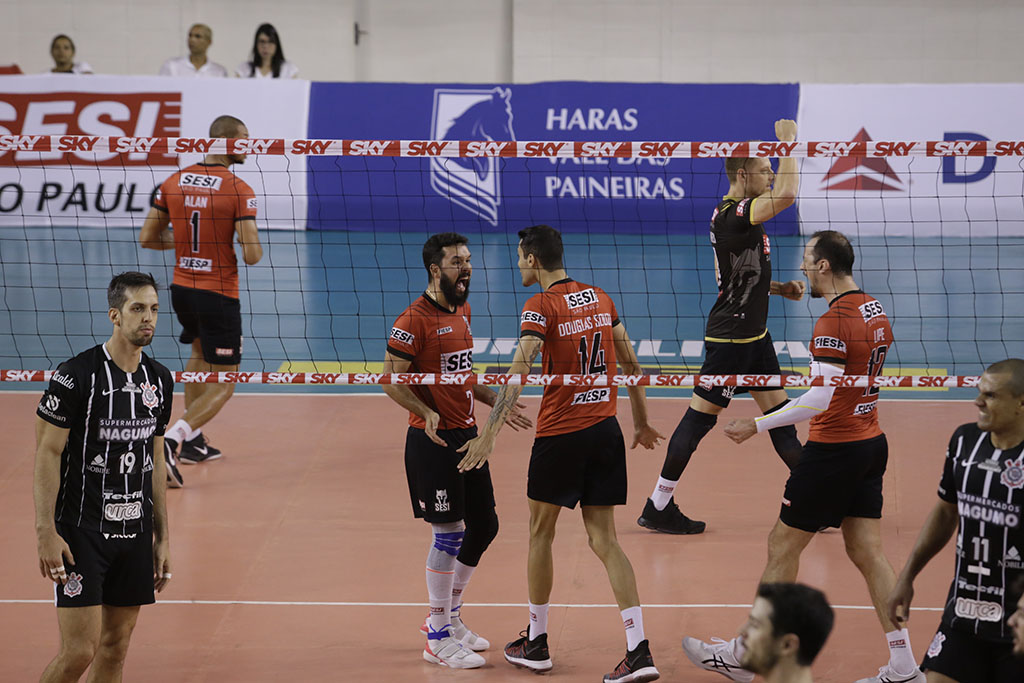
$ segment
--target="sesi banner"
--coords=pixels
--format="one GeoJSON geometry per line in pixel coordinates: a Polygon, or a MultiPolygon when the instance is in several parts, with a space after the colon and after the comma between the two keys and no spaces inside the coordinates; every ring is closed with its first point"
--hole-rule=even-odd
{"type": "MultiPolygon", "coordinates": [[[[24,138],[0,150],[0,225],[35,226],[139,227],[149,209],[152,194],[162,181],[180,167],[202,160],[202,154],[167,154],[154,149],[150,137],[206,136],[211,120],[222,114],[232,114],[245,122],[253,138],[301,138],[306,135],[309,83],[304,81],[261,81],[222,79],[178,79],[161,77],[63,76],[5,77],[0,84],[0,135],[111,136],[141,138],[122,150],[128,153],[92,152],[87,138],[49,152],[25,151],[32,138],[24,138]]],[[[259,200],[259,227],[305,228],[306,172],[303,160],[285,156],[250,156],[245,163],[231,168],[252,187],[259,200]]]]}
{"type": "Polygon", "coordinates": [[[851,144],[870,140],[939,141],[926,150],[932,157],[906,156],[912,150],[907,142],[879,144],[895,157],[847,157],[837,148],[835,158],[802,159],[799,207],[803,233],[810,233],[832,224],[854,235],[971,237],[1024,235],[1024,217],[1020,157],[999,158],[1017,152],[1012,143],[986,145],[986,140],[1015,140],[1020,138],[1020,103],[1024,97],[1024,84],[938,85],[802,85],[800,98],[799,137],[806,140],[851,140],[851,144]]]}
{"type": "MultiPolygon", "coordinates": [[[[797,85],[691,85],[555,82],[526,85],[463,86],[449,85],[315,83],[311,88],[309,138],[353,139],[350,154],[388,154],[373,147],[387,140],[434,140],[423,145],[443,145],[447,141],[467,141],[465,156],[441,158],[310,158],[310,229],[423,232],[444,225],[463,231],[507,232],[545,221],[570,232],[706,233],[714,207],[727,188],[721,159],[652,159],[651,153],[669,154],[678,140],[744,141],[759,138],[773,140],[775,119],[795,117],[799,92],[797,85]],[[531,140],[516,158],[473,156],[487,150],[503,153],[511,140],[531,140]],[[643,141],[640,155],[599,158],[597,154],[617,154],[624,141],[643,141]],[[579,158],[558,155],[575,151],[579,158]]],[[[796,234],[796,211],[788,211],[766,227],[778,234],[796,234]]],[[[713,157],[726,153],[729,145],[711,143],[699,153],[713,157]]],[[[423,146],[422,152],[445,150],[423,146]]]]}

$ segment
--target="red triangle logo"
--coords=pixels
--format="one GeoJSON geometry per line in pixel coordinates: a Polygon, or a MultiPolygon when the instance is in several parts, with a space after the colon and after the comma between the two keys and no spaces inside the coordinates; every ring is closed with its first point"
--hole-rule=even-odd
{"type": "MultiPolygon", "coordinates": [[[[837,157],[822,181],[824,190],[867,191],[903,191],[903,182],[890,166],[886,158],[882,157],[837,157]],[[872,175],[865,175],[858,172],[862,168],[872,171],[872,175]]],[[[862,142],[872,140],[864,127],[854,136],[853,141],[862,142]]]]}

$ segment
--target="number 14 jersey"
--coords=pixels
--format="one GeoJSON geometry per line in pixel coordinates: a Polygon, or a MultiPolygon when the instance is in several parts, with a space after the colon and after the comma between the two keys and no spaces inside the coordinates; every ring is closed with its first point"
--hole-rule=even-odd
{"type": "MultiPolygon", "coordinates": [[[[606,293],[599,288],[566,278],[551,285],[546,291],[536,294],[525,303],[521,319],[521,336],[536,336],[544,341],[542,362],[544,374],[568,374],[601,375],[615,374],[617,369],[612,328],[620,323],[614,303],[606,293]]],[[[617,389],[613,387],[561,386],[545,386],[535,436],[542,437],[570,433],[584,429],[616,414],[617,389]]]]}

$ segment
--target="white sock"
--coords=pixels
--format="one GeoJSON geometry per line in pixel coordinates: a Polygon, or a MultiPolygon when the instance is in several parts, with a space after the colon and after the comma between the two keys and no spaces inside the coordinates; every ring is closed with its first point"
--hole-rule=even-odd
{"type": "Polygon", "coordinates": [[[463,603],[463,593],[471,578],[476,568],[462,563],[456,559],[454,571],[454,577],[451,598],[451,604],[450,611],[452,619],[460,618],[460,609],[463,603]]]}
{"type": "Polygon", "coordinates": [[[632,652],[645,639],[641,606],[634,606],[621,611],[627,642],[627,649],[632,652]]]}
{"type": "Polygon", "coordinates": [[[184,419],[179,419],[173,426],[166,430],[165,434],[165,438],[171,438],[179,444],[190,439],[190,436],[192,429],[184,419]]]}
{"type": "Polygon", "coordinates": [[[456,557],[461,543],[464,526],[461,521],[453,523],[431,523],[433,536],[426,563],[426,580],[430,609],[428,621],[428,642],[438,638],[437,634],[450,625],[450,614],[456,557]]]}
{"type": "Polygon", "coordinates": [[[548,604],[538,605],[529,602],[530,619],[529,630],[529,639],[534,640],[541,635],[547,633],[548,604]]]}
{"type": "Polygon", "coordinates": [[[911,647],[908,630],[905,628],[886,633],[887,642],[890,653],[889,667],[896,673],[902,675],[908,675],[914,672],[917,666],[911,647]]]}
{"type": "Polygon", "coordinates": [[[679,480],[674,481],[663,478],[659,476],[657,483],[651,496],[651,501],[657,510],[664,510],[668,503],[672,498],[675,489],[679,480]]]}
{"type": "Polygon", "coordinates": [[[186,440],[191,441],[198,437],[203,433],[201,427],[193,430],[187,435],[186,440]]]}

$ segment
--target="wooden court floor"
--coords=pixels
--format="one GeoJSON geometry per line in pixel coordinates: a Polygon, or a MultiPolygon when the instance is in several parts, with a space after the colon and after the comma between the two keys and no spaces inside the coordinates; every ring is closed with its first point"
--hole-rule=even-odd
{"type": "MultiPolygon", "coordinates": [[[[154,606],[143,608],[125,669],[125,681],[227,683],[237,681],[530,681],[533,675],[506,664],[500,648],[526,626],[525,554],[528,534],[525,475],[532,434],[504,431],[491,461],[501,529],[466,591],[465,620],[492,643],[486,668],[455,672],[422,661],[420,627],[425,611],[424,563],[429,527],[411,517],[402,461],[406,417],[384,396],[238,394],[205,431],[226,456],[206,465],[182,468],[186,488],[168,492],[174,581],[154,606]]],[[[660,469],[665,450],[629,452],[630,502],[618,515],[619,538],[636,571],[648,637],[663,681],[725,681],[691,666],[678,645],[683,635],[730,638],[744,621],[765,559],[765,538],[777,516],[786,471],[763,436],[737,447],[717,429],[702,442],[676,495],[685,513],[709,522],[705,535],[675,538],[645,531],[634,523],[660,469]]],[[[32,510],[33,418],[36,393],[0,393],[0,409],[7,438],[0,466],[0,681],[34,681],[56,651],[58,642],[52,584],[38,575],[32,510]]],[[[563,513],[555,543],[555,581],[548,633],[555,667],[548,677],[560,681],[597,681],[617,664],[626,649],[621,623],[602,566],[589,550],[578,511],[563,513]]],[[[883,526],[887,556],[899,571],[934,500],[946,442],[956,425],[976,419],[969,402],[882,400],[881,417],[891,445],[883,526]]],[[[824,589],[837,611],[836,628],[814,667],[817,682],[845,683],[874,674],[887,659],[885,642],[862,580],[845,555],[840,534],[822,533],[805,552],[799,579],[824,589]]],[[[911,625],[912,645],[919,661],[933,636],[953,566],[949,547],[918,578],[915,607],[911,625]]],[[[685,399],[651,399],[652,422],[668,436],[686,407],[685,399]]],[[[722,418],[754,414],[753,402],[738,400],[722,418]]],[[[619,403],[625,433],[631,429],[628,404],[619,403]]],[[[526,399],[535,413],[538,399],[526,399]]]]}

